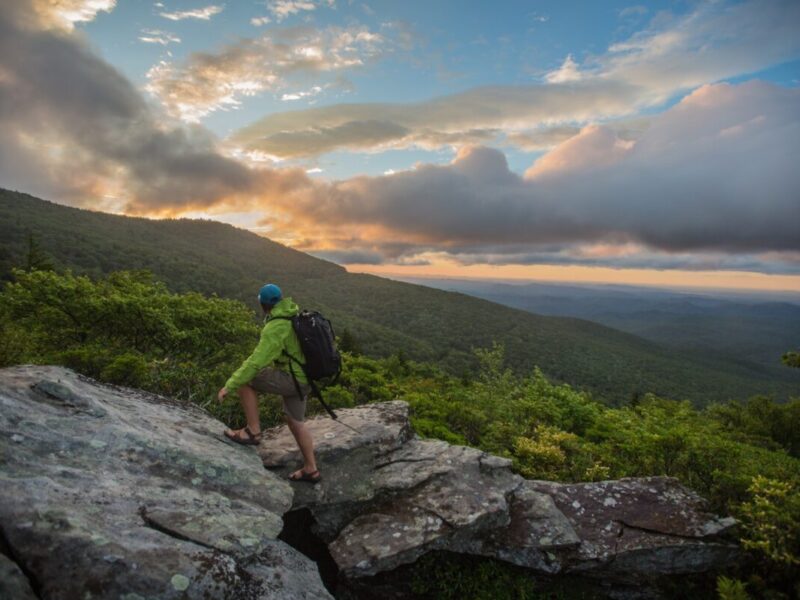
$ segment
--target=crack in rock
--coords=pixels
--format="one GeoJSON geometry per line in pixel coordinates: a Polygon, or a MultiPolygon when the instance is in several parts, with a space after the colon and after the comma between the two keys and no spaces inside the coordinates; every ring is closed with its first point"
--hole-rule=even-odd
{"type": "Polygon", "coordinates": [[[143,522],[147,527],[173,538],[182,541],[195,544],[202,547],[212,550],[216,550],[224,553],[228,553],[213,545],[205,543],[199,540],[192,538],[166,526],[148,516],[146,506],[141,506],[139,510],[139,514],[143,522]]]}
{"type": "Polygon", "coordinates": [[[402,463],[415,463],[432,462],[437,459],[434,457],[426,457],[424,458],[415,459],[409,458],[403,458],[375,465],[375,470],[381,469],[391,465],[402,463]]]}

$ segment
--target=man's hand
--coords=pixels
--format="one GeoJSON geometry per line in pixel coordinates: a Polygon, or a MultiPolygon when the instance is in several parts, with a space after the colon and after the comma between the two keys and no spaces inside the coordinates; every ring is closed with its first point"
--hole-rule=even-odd
{"type": "Polygon", "coordinates": [[[224,387],[220,389],[218,393],[217,398],[219,402],[222,402],[227,394],[228,394],[228,390],[224,387]]]}

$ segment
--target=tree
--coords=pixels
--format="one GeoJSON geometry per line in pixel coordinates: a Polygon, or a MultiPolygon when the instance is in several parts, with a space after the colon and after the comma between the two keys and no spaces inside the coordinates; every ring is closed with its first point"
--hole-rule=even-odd
{"type": "Polygon", "coordinates": [[[359,355],[363,353],[362,350],[361,345],[349,328],[345,327],[342,334],[339,339],[338,344],[339,349],[344,352],[348,352],[354,355],[359,355]]]}
{"type": "Polygon", "coordinates": [[[39,242],[32,232],[28,232],[28,239],[27,250],[24,268],[26,272],[37,271],[54,271],[55,267],[50,257],[42,248],[39,242]]]}

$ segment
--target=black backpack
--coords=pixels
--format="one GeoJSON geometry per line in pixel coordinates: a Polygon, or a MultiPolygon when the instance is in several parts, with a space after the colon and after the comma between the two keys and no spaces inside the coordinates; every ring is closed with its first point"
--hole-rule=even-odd
{"type": "Polygon", "coordinates": [[[309,381],[330,378],[337,379],[341,371],[341,357],[336,347],[334,331],[331,322],[319,312],[303,310],[296,316],[291,318],[293,328],[296,334],[306,362],[302,369],[309,381]]]}
{"type": "Polygon", "coordinates": [[[297,358],[285,353],[290,360],[289,366],[299,397],[303,396],[292,366],[293,362],[301,367],[308,380],[314,394],[320,401],[332,418],[338,418],[324,401],[315,381],[329,379],[331,383],[335,383],[341,373],[342,365],[341,357],[336,347],[334,331],[331,322],[320,313],[315,311],[303,310],[295,317],[275,317],[291,321],[305,359],[305,364],[300,363],[297,358]]]}

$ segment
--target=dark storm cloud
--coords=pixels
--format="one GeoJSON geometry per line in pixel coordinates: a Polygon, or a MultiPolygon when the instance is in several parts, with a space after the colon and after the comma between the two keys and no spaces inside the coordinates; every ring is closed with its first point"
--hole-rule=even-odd
{"type": "Polygon", "coordinates": [[[170,127],[161,124],[130,82],[94,54],[81,38],[61,28],[48,26],[25,2],[15,2],[0,12],[0,132],[3,142],[0,152],[0,184],[74,202],[95,197],[108,186],[103,182],[123,183],[132,209],[144,211],[193,205],[209,205],[225,197],[252,189],[256,182],[254,174],[243,164],[220,155],[215,149],[213,139],[202,130],[170,127]]]}

